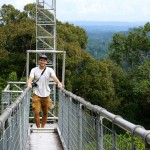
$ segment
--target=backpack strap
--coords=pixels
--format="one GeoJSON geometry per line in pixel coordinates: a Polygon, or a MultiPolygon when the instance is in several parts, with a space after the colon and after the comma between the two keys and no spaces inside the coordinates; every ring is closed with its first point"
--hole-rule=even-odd
{"type": "Polygon", "coordinates": [[[45,67],[40,76],[34,83],[38,82],[41,77],[44,73],[46,69],[46,67],[45,67]]]}

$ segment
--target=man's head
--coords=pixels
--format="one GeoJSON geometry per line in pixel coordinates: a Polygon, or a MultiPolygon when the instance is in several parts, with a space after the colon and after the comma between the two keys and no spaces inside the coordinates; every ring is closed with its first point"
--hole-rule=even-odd
{"type": "Polygon", "coordinates": [[[47,62],[47,56],[46,55],[42,55],[39,57],[39,61],[41,59],[45,59],[47,62]]]}
{"type": "Polygon", "coordinates": [[[47,56],[45,55],[41,55],[38,59],[39,64],[40,68],[44,68],[47,63],[47,56]]]}

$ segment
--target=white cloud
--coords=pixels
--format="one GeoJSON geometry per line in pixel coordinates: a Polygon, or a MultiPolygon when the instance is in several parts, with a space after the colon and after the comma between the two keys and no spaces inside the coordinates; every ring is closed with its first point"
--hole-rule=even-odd
{"type": "Polygon", "coordinates": [[[57,9],[58,19],[63,20],[88,20],[102,20],[113,21],[111,20],[117,21],[115,20],[122,21],[136,21],[143,20],[143,19],[148,21],[150,17],[150,10],[149,12],[150,1],[148,0],[140,1],[142,0],[91,0],[68,0],[60,1],[58,0],[57,3],[57,9]]]}
{"type": "Polygon", "coordinates": [[[0,1],[0,7],[5,4],[9,5],[7,4],[9,4],[13,5],[16,9],[23,10],[23,8],[26,4],[31,3],[33,3],[37,1],[35,0],[2,0],[4,1],[0,1]]]}
{"type": "MultiPolygon", "coordinates": [[[[150,10],[149,12],[150,6],[150,0],[142,0],[144,1],[138,0],[56,0],[57,8],[57,18],[62,21],[66,21],[85,20],[89,20],[94,21],[92,20],[103,21],[140,21],[144,20],[145,21],[149,21],[150,19],[150,10]]],[[[4,1],[0,1],[0,7],[4,4],[9,4],[9,3],[15,6],[15,8],[22,10],[23,8],[26,4],[36,2],[36,0],[2,0],[4,1]]],[[[51,1],[49,0],[44,0],[47,1],[51,1]]]]}
{"type": "Polygon", "coordinates": [[[25,5],[30,3],[34,3],[36,1],[34,0],[16,0],[16,5],[15,5],[17,9],[20,9],[21,7],[21,11],[25,5]]]}

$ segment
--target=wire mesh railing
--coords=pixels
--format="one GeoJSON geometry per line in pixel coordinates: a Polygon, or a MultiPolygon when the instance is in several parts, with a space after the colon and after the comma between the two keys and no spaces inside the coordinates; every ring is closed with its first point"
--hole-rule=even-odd
{"type": "MultiPolygon", "coordinates": [[[[150,147],[150,131],[145,130],[144,128],[138,125],[135,125],[125,120],[119,116],[114,115],[103,108],[95,105],[93,105],[81,98],[69,92],[62,88],[59,93],[59,110],[58,131],[64,147],[64,149],[77,150],[138,150],[144,150],[144,149],[148,150],[150,147]],[[139,140],[142,142],[139,145],[139,140]]],[[[30,94],[30,90],[27,88],[16,100],[5,109],[0,117],[0,150],[25,150],[26,148],[27,140],[29,132],[29,114],[30,94]]]]}
{"type": "Polygon", "coordinates": [[[29,88],[26,88],[21,94],[14,102],[5,108],[7,109],[5,109],[0,117],[0,150],[25,150],[26,148],[27,140],[29,132],[29,114],[30,96],[30,92],[29,88]]]}
{"type": "Polygon", "coordinates": [[[150,146],[150,131],[146,130],[141,126],[133,124],[125,120],[121,117],[113,114],[109,112],[105,109],[101,107],[92,104],[64,89],[59,91],[59,98],[58,131],[61,139],[63,143],[64,149],[77,150],[145,150],[143,149],[149,150],[150,146]]]}

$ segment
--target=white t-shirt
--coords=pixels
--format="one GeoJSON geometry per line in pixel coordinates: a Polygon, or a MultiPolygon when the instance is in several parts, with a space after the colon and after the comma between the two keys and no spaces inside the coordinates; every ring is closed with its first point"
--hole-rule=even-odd
{"type": "Polygon", "coordinates": [[[30,77],[33,77],[35,82],[40,76],[40,78],[37,82],[36,81],[37,85],[36,87],[33,87],[33,93],[34,93],[39,96],[42,97],[46,97],[50,95],[50,89],[48,83],[49,85],[50,77],[53,75],[55,75],[55,73],[53,69],[48,67],[47,66],[42,76],[41,75],[41,74],[43,70],[42,68],[42,70],[38,67],[36,67],[32,69],[30,73],[30,77]]]}

